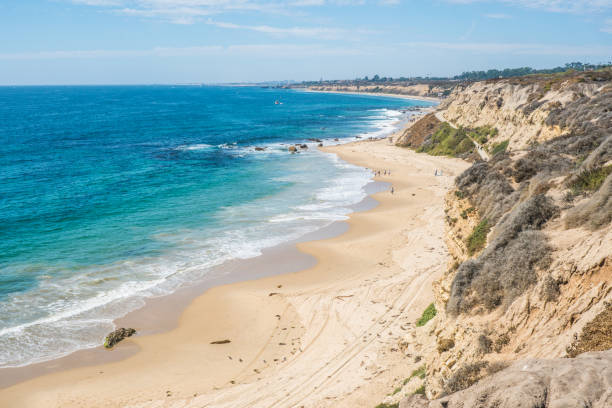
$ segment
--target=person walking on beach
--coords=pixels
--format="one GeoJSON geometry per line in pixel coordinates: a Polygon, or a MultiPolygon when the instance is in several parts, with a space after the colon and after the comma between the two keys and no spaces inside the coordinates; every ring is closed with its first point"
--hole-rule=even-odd
{"type": "Polygon", "coordinates": [[[391,186],[391,191],[390,189],[391,194],[394,194],[394,188],[395,187],[391,186]]]}

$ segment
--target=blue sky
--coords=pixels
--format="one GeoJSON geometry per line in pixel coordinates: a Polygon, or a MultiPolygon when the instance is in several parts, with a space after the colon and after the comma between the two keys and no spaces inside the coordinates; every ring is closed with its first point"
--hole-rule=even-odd
{"type": "Polygon", "coordinates": [[[268,0],[0,0],[0,84],[126,84],[203,82],[208,83],[277,80],[338,79],[377,75],[383,76],[450,75],[468,70],[528,66],[539,68],[557,66],[569,61],[604,62],[612,60],[612,0],[513,0],[491,1],[469,0],[292,0],[288,1],[268,0]]]}

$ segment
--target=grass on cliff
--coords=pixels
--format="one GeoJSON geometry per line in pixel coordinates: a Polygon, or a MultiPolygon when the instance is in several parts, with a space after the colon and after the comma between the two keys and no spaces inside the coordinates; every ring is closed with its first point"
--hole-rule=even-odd
{"type": "Polygon", "coordinates": [[[457,157],[470,152],[474,150],[474,146],[472,142],[469,138],[465,129],[454,129],[447,123],[443,123],[435,133],[419,147],[418,152],[424,152],[433,155],[441,155],[457,157]]]}
{"type": "Polygon", "coordinates": [[[468,131],[468,135],[474,140],[482,145],[488,142],[491,138],[495,137],[498,133],[497,128],[489,126],[484,126],[480,127],[474,128],[468,131]]]}
{"type": "Polygon", "coordinates": [[[424,379],[426,376],[426,366],[424,365],[414,370],[411,374],[411,376],[404,382],[407,383],[411,378],[415,377],[419,377],[417,378],[424,379]]]}
{"type": "Polygon", "coordinates": [[[499,143],[494,144],[492,149],[491,152],[491,153],[493,156],[499,153],[505,152],[506,151],[509,144],[509,140],[506,140],[499,143]]]}
{"type": "Polygon", "coordinates": [[[416,323],[417,327],[419,327],[423,326],[430,320],[436,316],[437,312],[435,306],[432,302],[424,311],[422,315],[417,321],[416,323]]]}
{"type": "Polygon", "coordinates": [[[486,243],[487,235],[491,228],[491,226],[486,218],[476,225],[473,231],[467,239],[466,242],[468,252],[470,256],[478,252],[484,248],[486,243]]]}
{"type": "Polygon", "coordinates": [[[397,408],[399,407],[399,403],[388,404],[384,403],[380,403],[374,408],[397,408]]]}

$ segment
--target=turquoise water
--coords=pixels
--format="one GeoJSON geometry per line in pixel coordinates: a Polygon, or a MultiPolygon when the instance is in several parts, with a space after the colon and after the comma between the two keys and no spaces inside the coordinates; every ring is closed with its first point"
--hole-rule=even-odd
{"type": "Polygon", "coordinates": [[[308,150],[291,156],[287,145],[318,137],[327,143],[361,136],[382,136],[392,131],[404,108],[427,103],[397,99],[252,88],[177,86],[134,86],[126,87],[0,87],[0,367],[21,365],[64,355],[81,348],[96,346],[113,327],[112,320],[142,305],[144,298],[170,293],[183,283],[205,278],[208,269],[230,259],[256,257],[262,249],[297,237],[345,217],[351,205],[364,198],[363,188],[370,178],[368,171],[339,161],[335,156],[318,152],[310,141],[308,150]]]}

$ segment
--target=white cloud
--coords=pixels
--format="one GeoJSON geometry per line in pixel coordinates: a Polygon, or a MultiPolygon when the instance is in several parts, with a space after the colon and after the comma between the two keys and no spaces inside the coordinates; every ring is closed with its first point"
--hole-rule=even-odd
{"type": "MultiPolygon", "coordinates": [[[[366,0],[242,0],[64,0],[77,4],[100,7],[117,13],[150,18],[157,18],[180,24],[190,24],[196,22],[203,16],[218,14],[235,11],[245,11],[282,14],[292,14],[297,9],[329,5],[336,6],[357,6],[366,4],[366,0]]],[[[368,0],[369,2],[381,5],[394,5],[399,4],[401,0],[368,0]]]]}
{"type": "MultiPolygon", "coordinates": [[[[600,12],[612,8],[612,0],[498,0],[494,2],[515,6],[527,8],[541,9],[552,12],[571,13],[587,13],[600,12]]],[[[481,2],[485,0],[446,0],[447,2],[461,4],[467,4],[481,2]]]]}
{"type": "Polygon", "coordinates": [[[496,54],[537,55],[585,56],[607,56],[612,54],[612,46],[588,45],[583,46],[575,45],[557,45],[530,43],[496,43],[474,42],[463,43],[441,42],[408,42],[401,45],[410,48],[423,48],[443,50],[450,50],[481,53],[496,54]]]}
{"type": "Polygon", "coordinates": [[[232,23],[215,21],[211,19],[207,19],[206,24],[228,29],[237,29],[254,31],[273,35],[281,37],[288,36],[315,38],[333,39],[340,38],[344,35],[346,35],[346,30],[337,28],[315,27],[298,27],[282,28],[265,25],[241,25],[232,23]]]}
{"type": "Polygon", "coordinates": [[[217,45],[205,46],[179,47],[159,47],[143,50],[69,50],[11,53],[0,53],[0,60],[36,60],[122,58],[163,57],[181,57],[226,56],[250,56],[257,58],[308,58],[326,56],[345,56],[362,55],[369,52],[361,48],[334,47],[318,44],[246,44],[242,45],[219,46],[217,45]]]}

